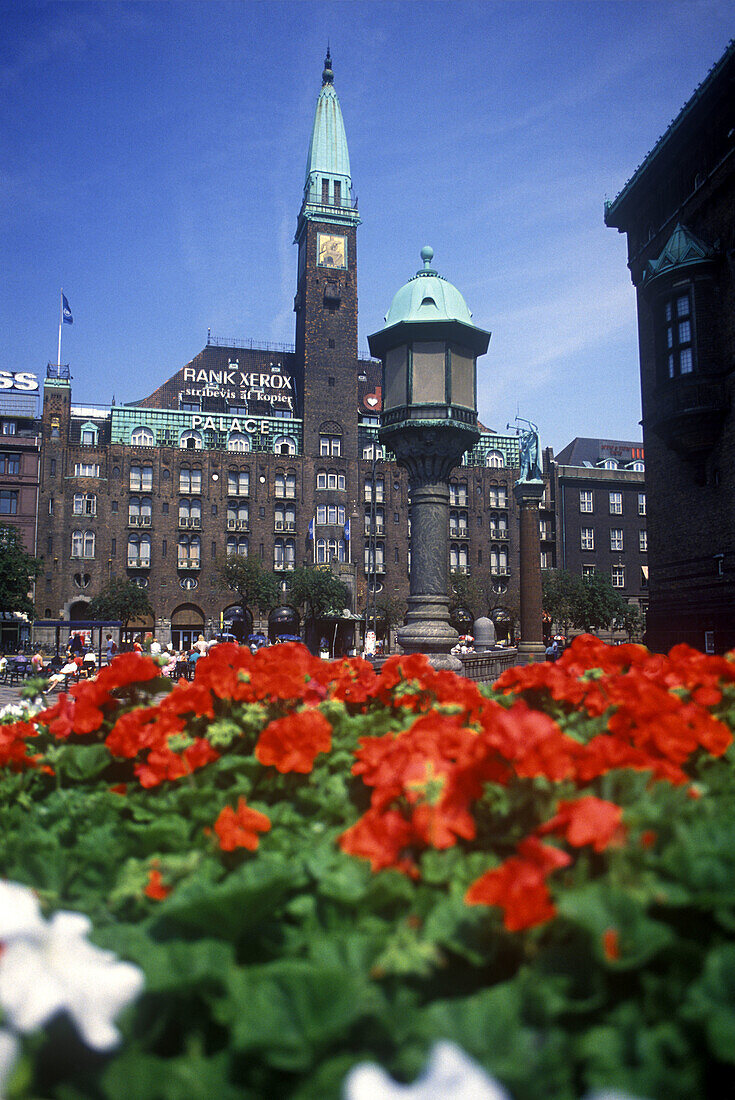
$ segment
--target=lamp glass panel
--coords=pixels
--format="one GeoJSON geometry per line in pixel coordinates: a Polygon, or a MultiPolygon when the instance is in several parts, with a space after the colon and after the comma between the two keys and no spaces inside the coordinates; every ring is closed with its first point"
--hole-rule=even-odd
{"type": "Polygon", "coordinates": [[[407,405],[407,349],[405,345],[388,350],[385,359],[385,383],[384,408],[388,409],[407,405]]]}
{"type": "Polygon", "coordinates": [[[445,344],[440,341],[414,342],[413,349],[412,393],[411,404],[443,404],[446,400],[445,369],[445,344]]]}
{"type": "Polygon", "coordinates": [[[475,358],[469,350],[465,348],[451,347],[451,404],[473,409],[475,406],[475,358]]]}

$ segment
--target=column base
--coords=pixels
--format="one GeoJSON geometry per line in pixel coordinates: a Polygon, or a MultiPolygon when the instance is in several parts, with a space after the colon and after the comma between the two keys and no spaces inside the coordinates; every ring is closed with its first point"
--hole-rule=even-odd
{"type": "Polygon", "coordinates": [[[543,643],[535,642],[520,642],[517,648],[518,654],[518,664],[528,664],[545,661],[545,647],[543,643]]]}
{"type": "Polygon", "coordinates": [[[397,641],[404,653],[421,653],[426,656],[433,668],[452,671],[459,674],[463,674],[463,666],[460,660],[448,651],[458,643],[458,635],[448,622],[415,618],[397,631],[397,641]]]}

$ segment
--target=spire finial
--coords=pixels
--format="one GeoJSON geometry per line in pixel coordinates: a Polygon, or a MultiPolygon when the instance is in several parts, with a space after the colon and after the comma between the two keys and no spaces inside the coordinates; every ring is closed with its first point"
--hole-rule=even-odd
{"type": "Polygon", "coordinates": [[[328,45],[324,64],[324,68],[322,76],[323,86],[329,84],[333,84],[334,75],[331,63],[331,57],[329,43],[328,45]]]}
{"type": "Polygon", "coordinates": [[[433,260],[434,252],[433,248],[426,244],[421,250],[421,258],[423,262],[423,268],[418,270],[417,274],[435,275],[438,273],[431,267],[431,261],[433,260]]]}

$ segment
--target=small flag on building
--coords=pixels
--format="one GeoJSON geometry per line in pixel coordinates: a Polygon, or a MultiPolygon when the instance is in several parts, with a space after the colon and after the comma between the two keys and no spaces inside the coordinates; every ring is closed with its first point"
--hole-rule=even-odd
{"type": "Polygon", "coordinates": [[[314,518],[312,518],[309,524],[308,529],[308,539],[313,542],[314,536],[314,518]]]}
{"type": "Polygon", "coordinates": [[[350,541],[350,520],[348,519],[344,526],[344,537],[345,541],[350,541]]]}
{"type": "Polygon", "coordinates": [[[66,296],[62,294],[62,315],[63,323],[73,324],[73,316],[66,296]]]}

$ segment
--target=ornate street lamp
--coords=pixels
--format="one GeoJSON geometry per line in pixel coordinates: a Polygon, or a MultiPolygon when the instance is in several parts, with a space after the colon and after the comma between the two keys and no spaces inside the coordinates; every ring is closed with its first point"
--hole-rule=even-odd
{"type": "Polygon", "coordinates": [[[479,438],[476,401],[476,357],[486,352],[491,335],[472,324],[470,312],[460,292],[432,268],[433,250],[427,246],[420,251],[424,267],[397,292],[386,317],[386,327],[368,337],[371,354],[380,358],[383,365],[383,406],[379,439],[408,473],[411,502],[411,554],[410,593],[405,625],[397,634],[403,651],[427,653],[434,667],[461,670],[462,666],[449,652],[459,638],[449,621],[448,552],[449,474],[479,438]]]}

